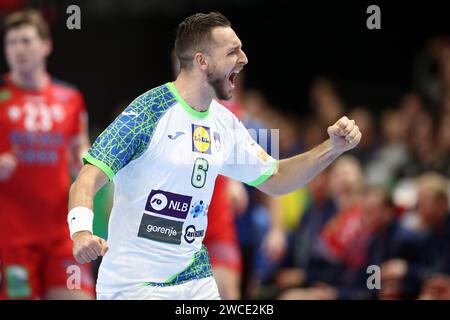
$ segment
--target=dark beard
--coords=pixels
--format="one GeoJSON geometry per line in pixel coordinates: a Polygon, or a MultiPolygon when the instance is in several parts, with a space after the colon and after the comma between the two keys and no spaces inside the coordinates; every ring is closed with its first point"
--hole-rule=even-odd
{"type": "Polygon", "coordinates": [[[223,78],[218,77],[214,77],[214,73],[212,72],[208,72],[207,77],[208,84],[211,85],[215,92],[217,99],[222,100],[230,100],[232,97],[232,93],[228,94],[225,90],[225,85],[228,80],[226,77],[225,81],[223,78]]]}

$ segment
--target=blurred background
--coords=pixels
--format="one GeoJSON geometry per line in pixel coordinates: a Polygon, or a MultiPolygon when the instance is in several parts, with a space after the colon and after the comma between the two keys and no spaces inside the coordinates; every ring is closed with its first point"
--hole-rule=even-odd
{"type": "MultiPolygon", "coordinates": [[[[344,114],[356,120],[363,134],[363,140],[357,148],[339,160],[306,187],[278,199],[275,206],[282,218],[284,241],[272,241],[272,251],[267,249],[265,236],[270,228],[271,205],[255,191],[248,189],[249,204],[234,219],[243,257],[242,277],[239,298],[271,299],[450,299],[450,226],[449,215],[450,141],[450,26],[444,1],[378,3],[381,9],[381,30],[369,30],[366,26],[368,1],[342,3],[327,1],[303,2],[294,7],[291,1],[277,0],[178,0],[100,0],[70,1],[0,0],[0,18],[17,9],[35,8],[40,10],[50,24],[54,46],[48,65],[50,74],[76,85],[86,99],[91,142],[133,98],[151,88],[174,79],[171,53],[178,23],[191,13],[219,10],[231,21],[249,59],[237,96],[242,120],[251,128],[279,129],[280,159],[310,149],[327,138],[326,128],[344,114]],[[66,8],[73,3],[81,7],[81,30],[68,30],[66,8]],[[368,265],[381,266],[381,288],[368,289],[368,265]],[[272,257],[267,251],[280,253],[272,257]]],[[[96,234],[107,238],[106,226],[113,187],[107,186],[96,197],[96,234]]],[[[2,49],[0,60],[0,69],[3,74],[7,69],[2,49]]]]}

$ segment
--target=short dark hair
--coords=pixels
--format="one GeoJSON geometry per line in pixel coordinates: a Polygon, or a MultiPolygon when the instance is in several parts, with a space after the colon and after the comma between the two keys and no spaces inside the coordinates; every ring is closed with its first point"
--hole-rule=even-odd
{"type": "Polygon", "coordinates": [[[50,39],[51,35],[49,26],[39,11],[35,10],[27,9],[29,10],[17,11],[12,13],[5,18],[3,24],[3,31],[5,36],[9,30],[25,25],[30,25],[36,28],[37,33],[41,39],[46,40],[50,39]]]}
{"type": "Polygon", "coordinates": [[[230,21],[222,14],[218,12],[212,12],[208,13],[198,13],[188,17],[178,25],[175,43],[175,53],[179,60],[181,68],[188,68],[192,67],[192,61],[196,52],[207,50],[207,45],[211,38],[211,32],[213,28],[220,27],[231,27],[230,21]]]}

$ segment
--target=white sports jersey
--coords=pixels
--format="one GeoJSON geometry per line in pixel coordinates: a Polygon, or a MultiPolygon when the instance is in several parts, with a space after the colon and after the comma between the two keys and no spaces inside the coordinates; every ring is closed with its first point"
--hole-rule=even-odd
{"type": "Polygon", "coordinates": [[[84,157],[84,161],[99,167],[112,179],[115,185],[114,201],[109,223],[108,251],[101,263],[97,285],[97,292],[111,292],[124,290],[141,285],[154,285],[161,286],[178,284],[191,280],[211,276],[211,267],[206,249],[202,245],[207,226],[207,213],[217,175],[221,174],[254,186],[263,182],[273,174],[277,161],[270,157],[259,145],[254,142],[243,125],[231,112],[214,100],[207,111],[199,112],[191,108],[181,97],[171,82],[144,93],[132,102],[97,139],[84,157]]]}

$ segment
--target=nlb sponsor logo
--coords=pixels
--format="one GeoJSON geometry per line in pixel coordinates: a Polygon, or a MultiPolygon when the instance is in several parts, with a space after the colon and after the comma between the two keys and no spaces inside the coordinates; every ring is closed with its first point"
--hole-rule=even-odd
{"type": "Polygon", "coordinates": [[[191,204],[192,197],[160,190],[152,190],[147,200],[145,210],[162,215],[168,216],[181,219],[185,219],[189,211],[191,204]]]}

